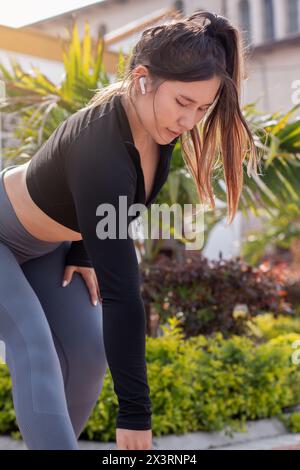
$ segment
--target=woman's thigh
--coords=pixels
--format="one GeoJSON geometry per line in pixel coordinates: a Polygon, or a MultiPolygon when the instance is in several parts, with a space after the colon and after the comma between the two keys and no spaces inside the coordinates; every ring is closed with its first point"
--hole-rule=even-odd
{"type": "Polygon", "coordinates": [[[67,400],[70,406],[93,401],[101,389],[107,366],[103,337],[102,307],[100,302],[96,307],[92,304],[88,289],[82,276],[74,271],[71,283],[67,287],[62,287],[63,275],[65,267],[65,257],[71,242],[63,242],[60,246],[50,253],[23,263],[21,267],[29,283],[35,292],[44,310],[59,356],[64,377],[67,400]]]}
{"type": "Polygon", "coordinates": [[[41,304],[34,290],[24,275],[14,255],[6,245],[0,242],[0,338],[5,342],[6,350],[6,361],[14,380],[13,394],[16,407],[21,400],[34,412],[66,414],[64,395],[64,387],[59,360],[49,325],[41,304]],[[49,380],[40,381],[45,377],[49,377],[49,380]],[[22,388],[22,397],[18,394],[22,388]],[[17,385],[22,383],[21,389],[17,385]],[[59,401],[57,396],[62,397],[59,401]],[[47,400],[44,399],[47,393],[47,400]]]}

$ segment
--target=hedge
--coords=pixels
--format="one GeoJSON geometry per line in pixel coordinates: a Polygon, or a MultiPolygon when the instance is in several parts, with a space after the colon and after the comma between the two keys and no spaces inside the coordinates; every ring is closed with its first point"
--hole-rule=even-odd
{"type": "MultiPolygon", "coordinates": [[[[293,351],[293,343],[300,338],[300,334],[292,333],[277,336],[260,344],[249,338],[236,336],[226,339],[219,332],[208,338],[201,335],[184,340],[182,331],[176,318],[169,318],[169,324],[163,325],[164,335],[157,338],[146,337],[146,353],[148,380],[150,385],[153,416],[152,436],[160,436],[166,434],[179,434],[200,430],[209,431],[224,430],[228,433],[244,429],[245,421],[274,416],[282,416],[283,407],[293,406],[300,403],[300,365],[295,365],[291,359],[293,351]]],[[[117,398],[114,392],[111,375],[108,368],[101,394],[80,438],[105,442],[115,441],[115,422],[117,410],[117,398]]],[[[0,433],[10,434],[14,437],[20,437],[13,407],[10,375],[6,364],[1,364],[0,369],[0,433]]]]}

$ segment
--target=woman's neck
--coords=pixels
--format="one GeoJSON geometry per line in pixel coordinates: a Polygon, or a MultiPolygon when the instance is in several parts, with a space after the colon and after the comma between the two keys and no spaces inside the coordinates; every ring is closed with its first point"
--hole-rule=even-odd
{"type": "Polygon", "coordinates": [[[136,109],[136,107],[132,102],[126,95],[121,95],[121,101],[126,113],[130,126],[135,145],[138,149],[143,148],[143,149],[156,147],[157,144],[143,126],[140,118],[136,109]]]}

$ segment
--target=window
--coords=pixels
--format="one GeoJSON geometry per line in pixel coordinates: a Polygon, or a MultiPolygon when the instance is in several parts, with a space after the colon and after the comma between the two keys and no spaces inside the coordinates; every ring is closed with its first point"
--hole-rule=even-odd
{"type": "Polygon", "coordinates": [[[271,0],[263,0],[263,15],[264,35],[264,39],[267,40],[271,40],[275,38],[274,18],[274,14],[273,1],[271,0]]]}
{"type": "Polygon", "coordinates": [[[298,0],[288,0],[287,5],[287,32],[290,33],[297,32],[299,29],[299,11],[298,0]]]}
{"type": "Polygon", "coordinates": [[[250,43],[251,41],[251,27],[250,12],[249,1],[247,0],[241,0],[239,3],[239,21],[244,39],[246,43],[250,43]]]}

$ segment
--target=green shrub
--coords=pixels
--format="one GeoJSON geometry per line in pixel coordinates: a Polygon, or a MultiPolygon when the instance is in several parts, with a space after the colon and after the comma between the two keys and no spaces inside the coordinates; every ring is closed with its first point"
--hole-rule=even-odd
{"type": "Polygon", "coordinates": [[[239,258],[227,260],[209,261],[199,253],[189,253],[184,256],[182,263],[164,256],[153,264],[141,263],[142,292],[148,321],[148,335],[152,336],[149,325],[151,324],[150,316],[153,309],[159,314],[161,324],[165,323],[171,315],[179,319],[186,338],[200,334],[207,335],[221,331],[226,338],[232,334],[245,334],[246,321],[259,314],[270,311],[277,315],[289,312],[289,308],[285,301],[281,285],[276,281],[271,273],[262,269],[249,266],[239,258]],[[237,306],[242,304],[246,306],[246,314],[237,318],[234,313],[237,306]]]}
{"type": "Polygon", "coordinates": [[[300,414],[299,412],[296,412],[292,413],[287,416],[282,417],[282,420],[285,425],[290,432],[295,433],[299,433],[300,431],[300,414]]]}
{"type": "Polygon", "coordinates": [[[300,334],[300,318],[296,317],[294,318],[289,316],[279,315],[276,319],[272,313],[265,313],[256,317],[252,319],[252,323],[258,328],[262,335],[266,339],[271,339],[276,337],[282,335],[289,333],[296,333],[300,334]]]}
{"type": "MultiPolygon", "coordinates": [[[[224,429],[227,433],[242,429],[245,421],[274,416],[281,416],[283,408],[300,404],[300,366],[293,364],[291,357],[294,350],[292,346],[295,341],[300,339],[300,335],[294,333],[278,336],[262,344],[258,344],[250,338],[234,336],[226,340],[220,332],[209,338],[203,336],[191,337],[185,341],[177,319],[169,318],[169,324],[163,327],[164,335],[158,338],[147,338],[146,347],[147,370],[151,394],[153,417],[152,425],[153,437],[171,433],[178,434],[200,430],[212,431],[224,429]]],[[[117,410],[117,399],[114,393],[111,375],[108,369],[98,401],[81,435],[81,439],[100,440],[104,442],[115,440],[115,422],[117,410]]],[[[0,429],[3,434],[18,430],[11,400],[11,385],[6,365],[1,365],[0,370],[0,396],[1,402],[0,429]]]]}
{"type": "Polygon", "coordinates": [[[7,366],[1,362],[0,365],[0,433],[5,434],[12,431],[17,431],[18,429],[15,412],[12,403],[12,385],[10,375],[7,366]]]}

